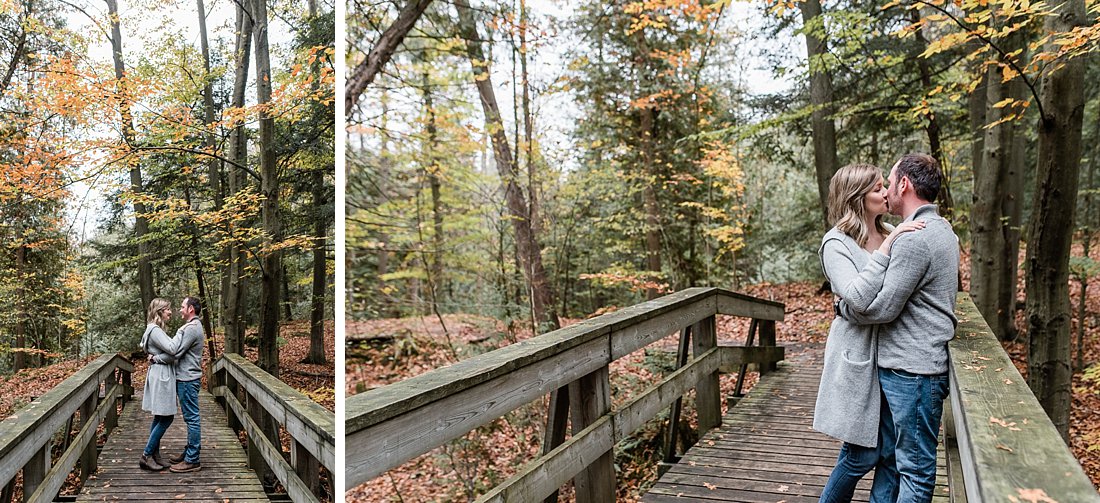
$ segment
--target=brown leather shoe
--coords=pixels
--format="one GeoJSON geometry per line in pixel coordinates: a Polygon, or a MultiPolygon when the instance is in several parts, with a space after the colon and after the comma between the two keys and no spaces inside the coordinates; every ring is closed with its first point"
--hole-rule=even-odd
{"type": "Polygon", "coordinates": [[[181,452],[180,454],[171,456],[168,461],[172,464],[176,464],[181,463],[184,461],[185,457],[184,453],[181,452]]]}
{"type": "Polygon", "coordinates": [[[197,471],[201,470],[201,463],[193,463],[181,462],[171,466],[170,471],[176,473],[184,473],[197,471]]]}
{"type": "Polygon", "coordinates": [[[156,463],[156,464],[160,465],[162,470],[168,469],[172,464],[163,459],[159,451],[153,454],[152,458],[156,463]]]}
{"type": "Polygon", "coordinates": [[[151,457],[143,454],[139,461],[139,468],[150,471],[160,471],[166,468],[158,463],[151,457]]]}

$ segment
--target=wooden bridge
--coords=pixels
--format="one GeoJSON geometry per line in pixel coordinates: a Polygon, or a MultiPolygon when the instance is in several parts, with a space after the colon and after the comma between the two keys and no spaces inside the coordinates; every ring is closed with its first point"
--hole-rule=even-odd
{"type": "MultiPolygon", "coordinates": [[[[141,471],[136,464],[148,438],[151,416],[133,401],[132,364],[120,355],[102,356],[0,424],[0,503],[15,501],[17,476],[21,475],[22,502],[73,501],[72,497],[57,496],[73,471],[83,484],[74,501],[170,501],[205,502],[307,501],[332,500],[331,474],[335,472],[334,415],[237,354],[223,355],[214,363],[211,390],[199,393],[202,431],[201,471],[186,473],[141,471]],[[329,486],[321,487],[321,467],[328,471],[329,486]],[[289,451],[284,450],[279,433],[284,432],[290,439],[289,451]],[[275,480],[283,489],[275,493],[275,480]]],[[[186,442],[186,427],[179,413],[162,441],[162,452],[166,457],[181,452],[186,442]]]]}
{"type": "MultiPolygon", "coordinates": [[[[394,384],[353,396],[346,401],[346,489],[356,486],[538,398],[551,394],[548,427],[554,448],[530,462],[509,479],[480,497],[478,501],[536,502],[552,497],[561,486],[572,480],[579,503],[615,501],[614,445],[667,408],[674,424],[680,413],[681,397],[693,388],[701,440],[680,456],[674,439],[666,443],[665,459],[673,462],[642,501],[816,502],[839,452],[839,442],[811,430],[812,416],[820,373],[821,352],[807,351],[784,362],[784,349],[775,344],[775,323],[784,319],[784,305],[712,288],[693,288],[614,312],[394,384]],[[619,408],[610,407],[609,363],[678,331],[680,335],[679,368],[619,408]],[[717,372],[738,372],[738,391],[750,363],[763,371],[759,383],[722,417],[717,372]],[[744,346],[717,345],[715,318],[719,314],[752,319],[744,346]],[[572,436],[564,440],[566,419],[572,417],[572,436]]],[[[957,335],[950,345],[950,402],[945,408],[936,493],[938,502],[1100,502],[1096,491],[966,294],[959,294],[957,335]]],[[[869,476],[856,494],[856,501],[868,501],[869,476]]]]}

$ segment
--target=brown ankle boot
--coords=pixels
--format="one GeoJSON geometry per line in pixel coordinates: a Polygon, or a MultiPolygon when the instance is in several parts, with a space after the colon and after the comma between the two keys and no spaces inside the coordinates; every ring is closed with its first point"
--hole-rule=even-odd
{"type": "Polygon", "coordinates": [[[156,464],[160,465],[162,471],[163,470],[168,468],[172,465],[170,463],[163,459],[159,451],[154,453],[152,457],[156,464]]]}
{"type": "Polygon", "coordinates": [[[143,454],[139,461],[139,468],[150,471],[162,471],[165,467],[156,463],[156,461],[149,456],[143,454]]]}

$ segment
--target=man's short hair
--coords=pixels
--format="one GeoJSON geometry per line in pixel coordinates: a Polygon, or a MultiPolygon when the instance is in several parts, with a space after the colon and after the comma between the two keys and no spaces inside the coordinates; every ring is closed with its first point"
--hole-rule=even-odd
{"type": "Polygon", "coordinates": [[[908,177],[914,188],[917,196],[921,199],[930,202],[934,202],[939,194],[943,180],[943,175],[938,162],[934,157],[921,153],[911,153],[904,156],[898,161],[896,171],[897,181],[904,177],[908,177]]]}
{"type": "Polygon", "coordinates": [[[196,316],[199,316],[201,313],[201,305],[200,300],[196,298],[191,296],[184,297],[184,304],[192,307],[196,316]]]}

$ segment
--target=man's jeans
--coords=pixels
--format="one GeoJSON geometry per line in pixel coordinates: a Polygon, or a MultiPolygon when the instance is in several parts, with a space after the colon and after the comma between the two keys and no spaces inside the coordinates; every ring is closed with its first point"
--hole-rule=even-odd
{"type": "Polygon", "coordinates": [[[932,499],[936,475],[936,450],[944,400],[948,394],[948,377],[946,373],[937,375],[920,375],[893,369],[879,368],[880,385],[882,390],[883,404],[880,420],[880,454],[883,461],[878,465],[872,491],[871,501],[895,501],[899,503],[927,503],[932,499]]]}
{"type": "Polygon", "coordinates": [[[168,427],[170,426],[174,419],[174,415],[154,415],[150,430],[150,436],[143,452],[144,455],[149,456],[159,453],[161,440],[168,427]]]}
{"type": "Polygon", "coordinates": [[[187,445],[184,452],[184,461],[188,463],[199,464],[201,434],[198,398],[201,378],[189,381],[177,381],[177,393],[183,418],[187,426],[187,445]]]}

